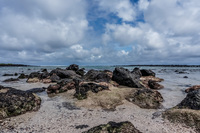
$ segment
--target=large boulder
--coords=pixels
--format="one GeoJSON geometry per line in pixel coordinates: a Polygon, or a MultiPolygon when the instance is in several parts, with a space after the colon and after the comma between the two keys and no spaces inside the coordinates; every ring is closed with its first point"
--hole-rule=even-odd
{"type": "Polygon", "coordinates": [[[13,88],[0,86],[0,119],[4,119],[5,118],[22,114],[28,111],[35,111],[39,109],[41,103],[41,99],[33,93],[28,92],[20,90],[15,89],[13,88]]]}
{"type": "Polygon", "coordinates": [[[142,76],[155,76],[155,74],[152,70],[142,69],[140,71],[142,74],[142,76]]]}
{"type": "Polygon", "coordinates": [[[71,79],[78,77],[82,77],[81,76],[77,74],[72,70],[65,70],[58,68],[56,69],[55,69],[50,72],[50,76],[52,76],[54,74],[58,76],[58,77],[62,79],[66,78],[71,79]]]}
{"type": "Polygon", "coordinates": [[[200,85],[197,85],[190,87],[185,90],[186,94],[187,93],[191,92],[195,90],[199,90],[200,89],[200,85]]]}
{"type": "Polygon", "coordinates": [[[107,90],[110,88],[106,85],[103,85],[100,83],[101,84],[89,82],[80,82],[80,80],[73,80],[75,81],[76,93],[73,95],[79,100],[86,99],[87,97],[87,93],[88,91],[92,91],[94,93],[98,93],[98,92],[103,90],[107,90]]]}
{"type": "Polygon", "coordinates": [[[103,82],[109,82],[111,80],[112,76],[112,72],[107,70],[102,71],[94,70],[92,70],[94,69],[90,70],[84,75],[84,79],[87,81],[103,82]]]}
{"type": "Polygon", "coordinates": [[[121,68],[115,68],[115,70],[113,72],[112,80],[113,80],[120,84],[121,85],[129,86],[130,87],[141,88],[143,87],[140,82],[140,79],[132,73],[127,69],[121,68]]]}
{"type": "Polygon", "coordinates": [[[131,94],[127,99],[129,101],[137,105],[142,108],[151,109],[157,109],[162,107],[161,102],[163,102],[163,98],[161,94],[157,91],[155,91],[148,89],[141,89],[139,90],[135,93],[131,94]]]}
{"type": "Polygon", "coordinates": [[[137,129],[136,129],[134,125],[130,122],[129,121],[121,122],[118,123],[110,121],[111,122],[106,123],[108,124],[103,124],[92,128],[87,131],[83,132],[84,133],[142,133],[137,129]]]}
{"type": "Polygon", "coordinates": [[[196,90],[188,93],[185,99],[182,100],[180,104],[177,105],[178,108],[184,108],[189,109],[200,110],[200,89],[198,90],[196,90]]]}

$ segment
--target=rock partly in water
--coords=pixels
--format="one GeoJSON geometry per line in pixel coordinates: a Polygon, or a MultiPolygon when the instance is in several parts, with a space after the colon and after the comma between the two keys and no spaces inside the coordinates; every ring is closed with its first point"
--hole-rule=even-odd
{"type": "Polygon", "coordinates": [[[141,83],[139,78],[132,73],[127,69],[121,68],[115,68],[115,70],[113,72],[112,80],[113,80],[120,84],[121,85],[129,86],[130,87],[141,88],[143,87],[141,83]]]}
{"type": "Polygon", "coordinates": [[[140,70],[140,71],[142,74],[142,76],[154,76],[154,78],[156,74],[151,70],[143,69],[140,70]]]}
{"type": "Polygon", "coordinates": [[[184,76],[183,78],[188,78],[188,76],[184,76]]]}
{"type": "Polygon", "coordinates": [[[185,90],[186,94],[187,93],[191,92],[195,90],[199,90],[200,89],[200,85],[197,85],[190,87],[185,90]]]}
{"type": "Polygon", "coordinates": [[[76,80],[75,83],[76,81],[76,93],[73,95],[79,100],[86,99],[87,97],[87,93],[88,91],[92,91],[94,93],[98,93],[100,91],[104,90],[108,90],[109,88],[108,86],[96,83],[88,82],[81,82],[76,80]]]}
{"type": "MultiPolygon", "coordinates": [[[[154,85],[152,84],[152,87],[151,84],[149,84],[149,80],[150,82],[153,82],[158,85],[157,86],[160,86],[160,88],[162,88],[160,85],[160,84],[157,83],[157,82],[162,82],[164,80],[160,78],[157,77],[154,77],[154,76],[143,76],[140,79],[142,81],[143,86],[145,86],[145,88],[149,88],[150,89],[152,88],[152,89],[155,88],[153,87],[154,85]],[[149,85],[150,85],[150,86],[149,85]],[[151,86],[151,87],[150,86],[151,86]]],[[[164,86],[163,87],[164,87],[164,86]]]]}
{"type": "Polygon", "coordinates": [[[14,76],[14,74],[3,74],[3,76],[14,76]]]}
{"type": "Polygon", "coordinates": [[[142,108],[151,109],[157,109],[162,107],[161,102],[163,102],[163,98],[161,94],[157,91],[155,91],[148,89],[141,89],[139,90],[135,93],[130,95],[127,99],[129,101],[137,105],[142,108]]]}
{"type": "Polygon", "coordinates": [[[84,79],[87,81],[103,82],[109,82],[111,80],[112,76],[112,72],[107,70],[103,71],[94,70],[90,70],[84,75],[84,79]]]}
{"type": "Polygon", "coordinates": [[[163,88],[165,87],[156,82],[152,80],[149,80],[148,83],[148,87],[149,85],[150,89],[153,89],[158,90],[163,88]]]}
{"type": "Polygon", "coordinates": [[[28,111],[35,111],[39,109],[41,103],[41,99],[33,93],[28,92],[19,90],[13,88],[0,86],[0,119],[4,119],[5,118],[22,114],[28,111]]]}
{"type": "Polygon", "coordinates": [[[110,121],[112,122],[108,122],[107,124],[103,124],[92,128],[87,131],[83,132],[84,133],[142,133],[137,129],[135,127],[131,122],[127,121],[118,123],[114,122],[110,121]]]}
{"type": "Polygon", "coordinates": [[[188,93],[185,99],[182,100],[180,104],[177,105],[177,107],[181,109],[184,108],[189,109],[200,110],[200,89],[196,90],[193,91],[188,93]]]}
{"type": "Polygon", "coordinates": [[[19,81],[19,79],[17,78],[10,78],[3,81],[4,82],[8,82],[19,81]]]}

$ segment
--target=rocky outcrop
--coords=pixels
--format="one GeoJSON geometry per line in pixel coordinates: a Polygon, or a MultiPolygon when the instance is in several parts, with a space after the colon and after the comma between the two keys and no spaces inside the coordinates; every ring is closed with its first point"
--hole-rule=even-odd
{"type": "Polygon", "coordinates": [[[5,118],[22,114],[28,111],[35,111],[39,109],[41,103],[41,99],[33,93],[28,92],[19,90],[13,88],[0,86],[0,119],[4,119],[5,118]]]}
{"type": "Polygon", "coordinates": [[[165,87],[156,82],[152,80],[149,80],[148,82],[148,86],[152,89],[158,90],[163,88],[165,87]]]}
{"type": "Polygon", "coordinates": [[[48,77],[49,75],[50,74],[46,71],[42,72],[44,73],[36,72],[32,72],[28,77],[27,82],[30,83],[38,82],[48,77]]]}
{"type": "Polygon", "coordinates": [[[109,82],[111,80],[112,76],[112,72],[108,70],[101,71],[95,70],[90,70],[84,75],[84,79],[87,81],[103,82],[109,82]]]}
{"type": "Polygon", "coordinates": [[[92,128],[87,131],[83,132],[84,133],[142,133],[137,129],[136,129],[134,125],[130,122],[129,121],[121,122],[118,123],[114,122],[110,121],[112,122],[108,122],[107,124],[103,124],[92,128]]]}
{"type": "Polygon", "coordinates": [[[148,89],[141,89],[139,90],[135,93],[130,95],[127,99],[129,101],[137,105],[142,108],[151,109],[156,109],[161,108],[162,104],[161,106],[161,102],[163,102],[163,98],[161,94],[157,91],[155,91],[148,89]]]}
{"type": "Polygon", "coordinates": [[[185,99],[182,100],[180,104],[177,105],[178,108],[184,108],[189,109],[200,110],[200,89],[198,90],[196,90],[188,93],[185,99]]]}
{"type": "Polygon", "coordinates": [[[186,94],[187,93],[191,92],[195,90],[199,90],[200,89],[200,85],[197,85],[190,87],[185,90],[186,94]]]}
{"type": "Polygon", "coordinates": [[[162,116],[167,119],[171,121],[172,122],[183,123],[188,126],[196,128],[197,132],[200,132],[200,90],[195,90],[193,91],[188,93],[185,99],[184,99],[176,106],[175,107],[165,111],[162,116]]]}
{"type": "Polygon", "coordinates": [[[94,93],[98,93],[100,91],[104,90],[108,90],[109,88],[108,86],[96,83],[88,82],[81,82],[78,80],[75,81],[76,86],[75,84],[76,88],[76,91],[74,95],[76,98],[80,100],[88,98],[87,97],[87,93],[88,91],[92,91],[94,93]]]}
{"type": "Polygon", "coordinates": [[[134,68],[132,72],[130,73],[132,73],[138,78],[142,77],[142,74],[139,68],[134,68]]]}
{"type": "Polygon", "coordinates": [[[65,92],[72,89],[75,89],[75,82],[73,80],[69,79],[70,80],[64,80],[58,83],[53,85],[49,85],[47,89],[47,93],[49,94],[53,93],[57,93],[55,94],[65,92]]]}
{"type": "Polygon", "coordinates": [[[113,72],[112,80],[113,80],[120,84],[121,85],[123,85],[131,87],[139,88],[143,87],[141,83],[140,84],[140,79],[132,73],[127,69],[121,68],[115,68],[115,70],[113,72]]]}

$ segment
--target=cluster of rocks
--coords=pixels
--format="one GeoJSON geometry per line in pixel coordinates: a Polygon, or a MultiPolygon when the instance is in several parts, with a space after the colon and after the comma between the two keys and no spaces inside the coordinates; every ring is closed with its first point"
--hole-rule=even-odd
{"type": "Polygon", "coordinates": [[[171,121],[172,122],[184,123],[185,125],[196,128],[197,132],[200,132],[200,85],[196,85],[186,89],[185,93],[186,92],[188,93],[186,97],[176,106],[164,112],[162,116],[167,119],[171,121]]]}
{"type": "Polygon", "coordinates": [[[30,111],[35,111],[39,109],[41,103],[41,99],[33,93],[19,90],[12,88],[8,87],[0,86],[0,119],[3,119],[9,117],[14,116],[25,113],[25,112],[30,111]]]}

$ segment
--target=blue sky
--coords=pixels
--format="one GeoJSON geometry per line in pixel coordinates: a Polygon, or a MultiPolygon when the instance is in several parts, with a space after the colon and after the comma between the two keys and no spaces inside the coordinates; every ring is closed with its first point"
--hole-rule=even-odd
{"type": "Polygon", "coordinates": [[[68,65],[72,63],[76,63],[82,65],[107,65],[130,64],[199,64],[200,56],[200,2],[197,0],[167,0],[163,1],[159,0],[72,0],[28,0],[0,0],[0,63],[19,63],[37,65],[68,65]]]}

